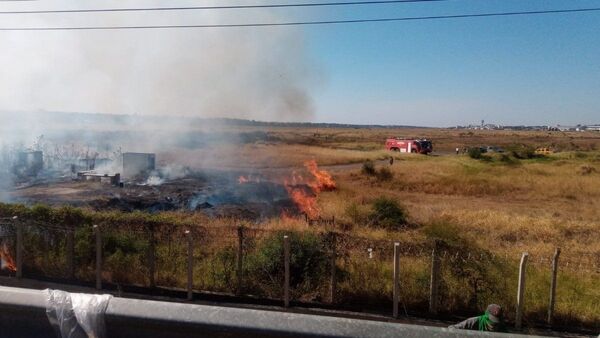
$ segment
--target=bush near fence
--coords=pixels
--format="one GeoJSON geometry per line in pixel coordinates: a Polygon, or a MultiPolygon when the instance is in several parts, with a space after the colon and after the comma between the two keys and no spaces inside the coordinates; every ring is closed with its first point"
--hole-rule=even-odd
{"type": "MultiPolygon", "coordinates": [[[[331,273],[335,270],[335,286],[333,300],[337,307],[365,311],[388,312],[392,305],[393,245],[396,239],[400,242],[400,291],[401,313],[426,315],[429,303],[432,244],[437,240],[440,263],[439,312],[442,317],[476,314],[489,303],[501,303],[506,308],[509,321],[513,321],[517,289],[519,255],[496,254],[493,248],[480,248],[461,237],[460,230],[449,221],[441,221],[427,225],[422,229],[428,239],[422,242],[403,242],[401,230],[388,240],[374,239],[343,232],[332,233],[315,227],[300,231],[269,230],[249,227],[243,228],[242,254],[243,262],[241,271],[236,267],[239,252],[238,223],[232,220],[220,220],[218,226],[199,226],[196,218],[173,214],[160,214],[95,212],[67,207],[57,208],[0,204],[0,217],[17,217],[24,230],[24,271],[26,276],[69,278],[66,234],[73,233],[73,251],[74,279],[92,282],[95,277],[95,236],[91,226],[98,223],[102,234],[102,282],[124,285],[159,286],[183,289],[187,287],[187,243],[184,232],[190,230],[193,243],[193,290],[247,294],[279,300],[283,291],[283,234],[290,236],[290,282],[292,300],[331,303],[331,273]],[[335,252],[335,269],[331,267],[331,254],[335,252]],[[238,275],[243,277],[239,286],[238,275]]],[[[597,329],[600,322],[599,256],[578,260],[564,258],[559,274],[554,321],[556,325],[574,325],[597,329]]],[[[525,291],[525,326],[546,321],[550,283],[551,257],[532,256],[527,271],[527,285],[525,291]]],[[[8,241],[14,245],[14,236],[8,241]]]]}

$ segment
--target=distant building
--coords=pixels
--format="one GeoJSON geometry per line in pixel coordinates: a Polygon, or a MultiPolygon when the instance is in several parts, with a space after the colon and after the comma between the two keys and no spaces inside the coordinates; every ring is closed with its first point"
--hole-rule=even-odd
{"type": "Polygon", "coordinates": [[[583,131],[585,130],[585,126],[578,125],[574,126],[567,126],[557,125],[556,130],[561,131],[583,131]]]}
{"type": "Polygon", "coordinates": [[[586,130],[591,131],[600,131],[600,125],[588,125],[587,127],[586,125],[586,130]]]}
{"type": "Polygon", "coordinates": [[[146,175],[155,169],[155,154],[151,153],[123,153],[123,177],[129,179],[134,178],[138,176],[146,175]]]}

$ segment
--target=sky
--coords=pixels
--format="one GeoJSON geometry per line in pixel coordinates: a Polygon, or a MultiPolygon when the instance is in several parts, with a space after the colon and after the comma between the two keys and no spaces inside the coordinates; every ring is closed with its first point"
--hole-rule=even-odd
{"type": "MultiPolygon", "coordinates": [[[[3,75],[0,79],[0,111],[74,111],[91,113],[214,116],[248,118],[262,120],[414,125],[439,127],[481,123],[547,125],[600,123],[600,12],[545,15],[291,27],[82,32],[0,32],[0,41],[5,47],[0,58],[3,75]]],[[[31,26],[198,23],[275,22],[418,16],[573,8],[600,7],[598,0],[451,0],[439,2],[258,10],[190,11],[184,13],[29,15],[4,16],[0,27],[31,26]]],[[[320,0],[194,1],[127,0],[88,3],[72,0],[41,0],[28,3],[0,3],[0,10],[21,9],[92,8],[267,3],[324,2],[320,0]]]]}
{"type": "MultiPolygon", "coordinates": [[[[340,120],[357,123],[411,124],[441,126],[486,122],[504,124],[561,124],[598,123],[600,119],[600,13],[582,13],[532,16],[463,19],[340,26],[327,28],[315,27],[308,30],[312,53],[318,55],[328,73],[328,84],[317,96],[319,121],[340,120]]],[[[355,14],[361,17],[394,17],[567,8],[600,6],[600,1],[495,1],[475,0],[377,6],[355,14]]]]}

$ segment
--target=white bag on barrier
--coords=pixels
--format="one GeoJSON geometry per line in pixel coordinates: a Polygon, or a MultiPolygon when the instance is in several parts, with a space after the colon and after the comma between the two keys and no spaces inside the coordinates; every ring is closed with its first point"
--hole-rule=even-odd
{"type": "Polygon", "coordinates": [[[49,321],[61,338],[103,338],[105,335],[104,320],[104,314],[112,297],[111,295],[100,295],[76,293],[69,293],[64,291],[47,289],[45,291],[47,298],[46,307],[46,311],[49,321]]]}

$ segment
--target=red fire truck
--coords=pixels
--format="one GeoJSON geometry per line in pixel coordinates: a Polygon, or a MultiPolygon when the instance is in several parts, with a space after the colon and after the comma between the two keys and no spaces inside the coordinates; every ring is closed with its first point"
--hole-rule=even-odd
{"type": "Polygon", "coordinates": [[[427,154],[432,152],[432,144],[430,140],[424,139],[412,139],[392,138],[388,138],[385,145],[387,150],[394,151],[398,151],[404,153],[414,153],[427,154]]]}

